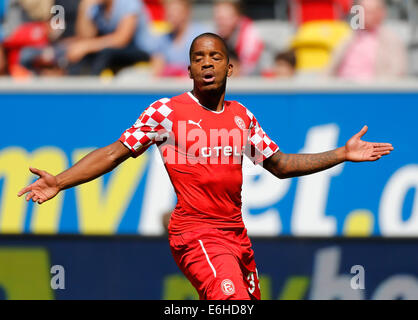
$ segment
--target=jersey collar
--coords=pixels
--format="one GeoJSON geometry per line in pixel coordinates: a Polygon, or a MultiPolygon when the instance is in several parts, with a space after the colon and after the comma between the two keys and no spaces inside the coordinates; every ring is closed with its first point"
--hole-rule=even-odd
{"type": "Polygon", "coordinates": [[[223,107],[221,111],[215,111],[208,108],[202,105],[199,101],[192,93],[192,92],[188,91],[190,92],[187,92],[187,93],[190,97],[191,98],[198,104],[205,109],[209,111],[214,113],[219,114],[223,113],[223,112],[225,109],[225,104],[224,102],[223,107]]]}

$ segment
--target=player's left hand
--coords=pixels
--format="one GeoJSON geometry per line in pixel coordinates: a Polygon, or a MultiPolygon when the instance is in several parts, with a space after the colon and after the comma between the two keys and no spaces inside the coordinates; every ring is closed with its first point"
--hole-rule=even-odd
{"type": "Polygon", "coordinates": [[[382,156],[390,154],[390,152],[394,149],[391,143],[380,143],[368,142],[361,140],[361,139],[368,129],[365,125],[361,130],[361,131],[356,134],[347,142],[345,146],[346,158],[347,161],[357,162],[366,161],[375,161],[381,158],[382,156]]]}

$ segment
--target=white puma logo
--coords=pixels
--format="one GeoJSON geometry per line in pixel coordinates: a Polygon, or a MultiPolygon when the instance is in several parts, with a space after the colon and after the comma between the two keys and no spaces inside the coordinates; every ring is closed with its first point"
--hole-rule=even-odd
{"type": "Polygon", "coordinates": [[[202,129],[201,125],[200,127],[200,122],[203,120],[201,119],[197,122],[192,121],[194,120],[188,120],[188,124],[192,124],[196,125],[200,128],[202,129]]]}

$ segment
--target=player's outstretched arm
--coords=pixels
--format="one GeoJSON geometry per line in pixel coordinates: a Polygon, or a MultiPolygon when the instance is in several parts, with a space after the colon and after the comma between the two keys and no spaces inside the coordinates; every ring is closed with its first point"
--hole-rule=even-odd
{"type": "Polygon", "coordinates": [[[30,168],[31,172],[39,176],[38,180],[18,192],[19,197],[27,193],[26,197],[26,201],[31,200],[40,204],[55,197],[60,191],[92,180],[112,170],[125,160],[131,156],[131,151],[124,146],[119,140],[107,146],[94,150],[68,169],[55,176],[45,171],[34,168],[30,168]]]}
{"type": "Polygon", "coordinates": [[[345,146],[326,152],[311,154],[286,154],[279,151],[263,162],[264,168],[281,179],[306,175],[325,170],[345,161],[359,162],[368,161],[375,161],[388,154],[393,150],[393,146],[389,143],[381,143],[367,142],[360,139],[367,132],[368,127],[364,126],[361,131],[356,134],[347,142],[345,146]]]}

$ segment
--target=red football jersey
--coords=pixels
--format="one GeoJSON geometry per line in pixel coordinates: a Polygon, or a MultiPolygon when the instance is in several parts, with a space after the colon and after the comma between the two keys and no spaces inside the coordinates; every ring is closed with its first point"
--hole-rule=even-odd
{"type": "Polygon", "coordinates": [[[138,156],[155,142],[158,147],[177,196],[177,204],[171,216],[169,228],[169,232],[175,234],[205,227],[222,228],[244,227],[241,211],[242,163],[244,153],[257,165],[280,149],[265,133],[251,112],[237,101],[225,101],[222,111],[217,112],[204,107],[190,91],[170,99],[166,98],[158,100],[146,108],[134,125],[123,133],[120,139],[133,153],[134,158],[138,156]]]}

